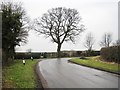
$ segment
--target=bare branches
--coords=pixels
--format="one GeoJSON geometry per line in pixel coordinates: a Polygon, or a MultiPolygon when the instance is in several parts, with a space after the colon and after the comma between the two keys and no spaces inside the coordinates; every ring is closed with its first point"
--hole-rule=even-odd
{"type": "Polygon", "coordinates": [[[120,46],[120,39],[116,40],[113,44],[113,46],[120,46]]]}
{"type": "Polygon", "coordinates": [[[81,19],[79,16],[79,14],[77,10],[73,9],[68,9],[60,7],[57,8],[53,8],[49,10],[48,11],[47,13],[43,14],[44,15],[40,18],[36,19],[35,23],[34,27],[35,25],[35,30],[40,33],[46,35],[50,35],[54,42],[58,43],[62,43],[61,44],[65,41],[67,41],[71,40],[73,43],[74,41],[73,39],[83,31],[84,31],[84,25],[80,25],[79,23],[81,19]]]}
{"type": "Polygon", "coordinates": [[[112,41],[112,34],[108,33],[105,33],[102,38],[102,41],[100,42],[100,46],[107,47],[109,47],[112,41]]]}
{"type": "Polygon", "coordinates": [[[95,42],[94,38],[92,34],[93,33],[88,33],[86,37],[85,43],[84,46],[90,51],[91,51],[95,42]]]}

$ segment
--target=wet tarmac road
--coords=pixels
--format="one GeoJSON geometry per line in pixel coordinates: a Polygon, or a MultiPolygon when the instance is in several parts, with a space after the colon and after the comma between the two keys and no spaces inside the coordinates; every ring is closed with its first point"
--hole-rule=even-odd
{"type": "Polygon", "coordinates": [[[50,59],[42,60],[42,61],[38,63],[39,67],[39,69],[41,72],[41,73],[46,81],[49,88],[118,88],[118,76],[114,74],[109,73],[102,71],[94,69],[93,69],[86,67],[74,64],[68,62],[69,58],[63,58],[59,59],[50,59]]]}

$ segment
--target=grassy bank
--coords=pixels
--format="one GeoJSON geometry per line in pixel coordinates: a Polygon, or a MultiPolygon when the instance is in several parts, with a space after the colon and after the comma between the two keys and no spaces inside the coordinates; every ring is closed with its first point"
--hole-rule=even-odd
{"type": "Polygon", "coordinates": [[[97,57],[88,57],[84,59],[75,58],[70,60],[71,61],[75,63],[88,66],[100,69],[109,71],[114,72],[119,72],[120,70],[120,68],[118,68],[118,64],[114,63],[105,62],[101,61],[99,56],[95,56],[97,57]]]}
{"type": "Polygon", "coordinates": [[[37,86],[37,82],[36,84],[37,78],[37,77],[35,73],[35,68],[34,70],[35,66],[36,62],[37,64],[37,60],[32,60],[34,61],[30,60],[26,60],[26,64],[24,65],[23,66],[22,60],[15,60],[14,63],[13,63],[9,66],[5,66],[3,69],[3,78],[2,76],[3,80],[3,88],[36,88],[37,86]]]}

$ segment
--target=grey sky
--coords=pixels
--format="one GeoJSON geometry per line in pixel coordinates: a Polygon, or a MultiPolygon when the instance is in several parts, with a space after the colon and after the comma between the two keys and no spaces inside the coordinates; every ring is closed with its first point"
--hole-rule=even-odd
{"type": "MultiPolygon", "coordinates": [[[[83,44],[83,43],[85,39],[85,35],[90,32],[92,32],[95,38],[96,43],[95,41],[94,49],[95,49],[99,50],[100,48],[99,43],[102,37],[102,36],[105,32],[109,32],[113,34],[112,35],[113,41],[117,40],[118,36],[118,0],[19,0],[22,1],[25,9],[28,15],[28,17],[29,15],[32,21],[35,18],[43,16],[41,15],[47,12],[47,10],[52,8],[59,7],[73,8],[78,10],[82,18],[82,22],[85,26],[86,27],[86,31],[80,34],[79,38],[77,38],[76,44],[72,44],[71,42],[65,43],[63,43],[62,48],[62,50],[86,50],[86,49],[83,44]]],[[[27,44],[18,48],[17,46],[16,50],[19,51],[25,51],[30,48],[34,51],[48,52],[49,51],[56,51],[56,44],[49,41],[51,40],[47,39],[46,39],[42,36],[38,36],[36,32],[32,31],[29,32],[28,42],[27,44]]]]}

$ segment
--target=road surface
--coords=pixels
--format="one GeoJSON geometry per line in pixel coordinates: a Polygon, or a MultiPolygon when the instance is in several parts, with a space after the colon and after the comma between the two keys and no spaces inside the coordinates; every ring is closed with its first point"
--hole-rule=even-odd
{"type": "Polygon", "coordinates": [[[71,63],[68,62],[69,58],[62,58],[60,59],[54,59],[42,60],[42,61],[38,63],[39,69],[41,72],[41,73],[46,81],[49,88],[118,88],[118,77],[117,75],[102,71],[86,67],[78,65],[71,63]]]}

